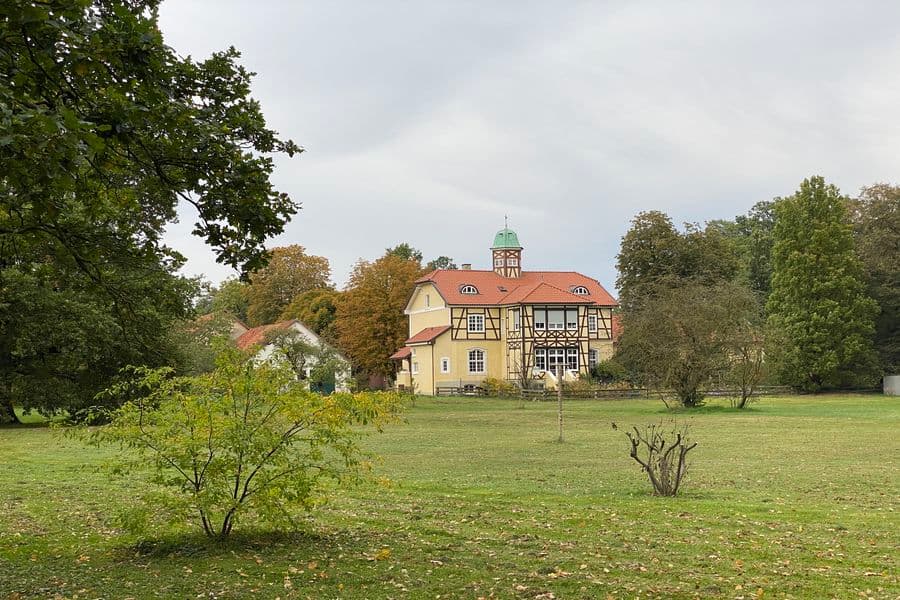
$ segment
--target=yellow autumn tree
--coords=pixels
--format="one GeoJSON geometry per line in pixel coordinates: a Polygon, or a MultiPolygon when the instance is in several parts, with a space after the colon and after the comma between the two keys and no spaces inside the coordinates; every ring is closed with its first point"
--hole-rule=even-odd
{"type": "Polygon", "coordinates": [[[357,262],[350,277],[347,288],[338,300],[336,325],[340,347],[348,353],[354,365],[366,373],[392,376],[394,368],[389,358],[392,353],[403,345],[408,336],[408,322],[403,310],[414,287],[415,280],[424,273],[419,261],[392,254],[388,254],[372,262],[361,260],[357,262]]]}

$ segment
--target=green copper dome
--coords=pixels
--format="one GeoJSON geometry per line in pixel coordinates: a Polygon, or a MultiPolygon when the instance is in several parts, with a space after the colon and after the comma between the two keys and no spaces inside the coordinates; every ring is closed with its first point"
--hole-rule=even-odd
{"type": "Polygon", "coordinates": [[[522,247],[519,242],[517,235],[514,231],[508,228],[504,228],[498,232],[495,236],[492,249],[502,249],[506,248],[513,249],[521,249],[522,247]]]}

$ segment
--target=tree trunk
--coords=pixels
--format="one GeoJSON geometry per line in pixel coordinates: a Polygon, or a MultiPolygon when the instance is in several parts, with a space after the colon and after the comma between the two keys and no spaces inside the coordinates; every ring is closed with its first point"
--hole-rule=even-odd
{"type": "Polygon", "coordinates": [[[0,400],[0,424],[17,424],[21,423],[17,416],[10,400],[0,400]]]}

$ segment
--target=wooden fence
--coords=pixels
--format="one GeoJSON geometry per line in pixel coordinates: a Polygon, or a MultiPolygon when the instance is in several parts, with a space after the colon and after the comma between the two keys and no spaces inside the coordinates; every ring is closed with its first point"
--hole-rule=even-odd
{"type": "MultiPolygon", "coordinates": [[[[567,388],[563,386],[563,399],[616,399],[655,398],[661,395],[671,396],[671,392],[641,388],[612,389],[602,388],[585,389],[581,388],[567,388]]],[[[436,396],[488,396],[487,392],[483,387],[475,385],[465,385],[461,386],[436,386],[436,396]]],[[[517,389],[513,396],[536,401],[545,400],[551,400],[557,398],[557,391],[540,388],[529,389],[517,389]]],[[[784,386],[760,386],[754,390],[753,397],[792,394],[791,388],[784,386]]],[[[740,397],[740,391],[733,389],[712,389],[703,391],[704,396],[715,397],[740,397]]]]}

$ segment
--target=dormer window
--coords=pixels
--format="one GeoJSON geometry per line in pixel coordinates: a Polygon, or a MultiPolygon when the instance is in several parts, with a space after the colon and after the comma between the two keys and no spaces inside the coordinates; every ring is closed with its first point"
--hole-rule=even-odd
{"type": "Polygon", "coordinates": [[[572,289],[572,293],[585,296],[590,294],[587,288],[583,286],[574,286],[572,289]]]}
{"type": "Polygon", "coordinates": [[[470,284],[467,284],[460,287],[460,293],[468,295],[477,295],[478,291],[476,287],[470,284]]]}

